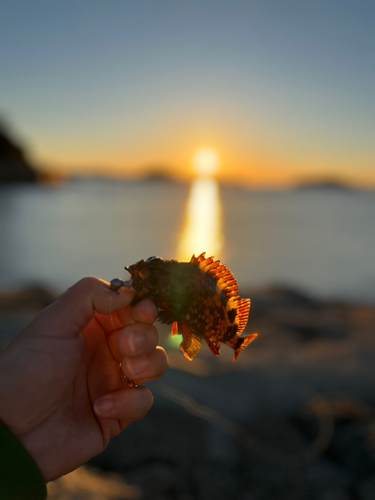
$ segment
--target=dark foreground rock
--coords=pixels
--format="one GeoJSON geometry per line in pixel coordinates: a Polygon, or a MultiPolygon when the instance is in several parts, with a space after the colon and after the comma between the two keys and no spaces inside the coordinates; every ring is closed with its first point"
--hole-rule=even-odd
{"type": "MultiPolygon", "coordinates": [[[[113,488],[108,487],[103,499],[140,498],[147,500],[171,499],[224,500],[374,500],[375,494],[375,313],[374,307],[320,301],[293,290],[273,288],[243,295],[252,297],[252,310],[246,335],[258,331],[260,336],[232,363],[233,351],[223,346],[219,360],[205,346],[193,362],[188,362],[170,340],[169,329],[160,325],[161,341],[168,351],[171,367],[161,381],[148,383],[155,396],[154,406],[144,419],[133,424],[111,442],[105,451],[91,461],[90,475],[99,469],[110,474],[115,473],[113,488]]],[[[8,324],[8,335],[17,333],[16,318],[33,314],[53,297],[39,293],[38,301],[29,290],[29,302],[24,294],[17,313],[16,301],[10,302],[0,296],[0,325],[8,324]]],[[[67,490],[66,478],[51,484],[51,498],[60,500],[88,498],[89,481],[83,472],[75,490],[67,490]]]]}

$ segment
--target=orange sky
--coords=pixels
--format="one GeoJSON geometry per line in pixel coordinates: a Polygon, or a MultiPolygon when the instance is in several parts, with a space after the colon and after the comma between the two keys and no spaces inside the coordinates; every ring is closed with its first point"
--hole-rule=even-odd
{"type": "Polygon", "coordinates": [[[286,137],[285,142],[275,140],[274,134],[264,137],[250,131],[248,139],[244,131],[229,130],[220,137],[216,134],[210,142],[204,140],[204,135],[197,137],[195,133],[178,136],[175,130],[165,136],[165,140],[157,134],[142,138],[142,143],[138,144],[134,141],[131,148],[124,146],[121,141],[115,141],[104,144],[91,138],[86,143],[83,141],[68,150],[62,146],[53,148],[47,146],[39,153],[34,151],[35,161],[46,169],[68,174],[105,174],[123,177],[141,177],[150,173],[160,172],[182,179],[189,179],[194,175],[192,160],[195,151],[201,146],[210,146],[218,152],[221,162],[218,178],[224,182],[262,187],[280,187],[292,185],[297,182],[310,180],[335,179],[365,187],[375,187],[374,155],[370,152],[337,150],[329,146],[320,145],[313,147],[292,141],[286,137]],[[174,138],[173,144],[169,143],[170,137],[174,138]]]}
{"type": "Polygon", "coordinates": [[[305,3],[256,0],[251,2],[218,0],[199,2],[175,2],[171,0],[135,2],[58,2],[45,9],[42,4],[21,0],[13,4],[9,2],[0,19],[0,55],[2,74],[0,81],[0,116],[8,119],[29,149],[36,163],[46,170],[79,174],[83,173],[140,176],[150,170],[165,169],[173,176],[187,178],[191,176],[191,159],[196,149],[205,145],[215,148],[222,159],[221,179],[238,184],[282,186],[310,178],[336,178],[359,185],[375,187],[375,68],[373,61],[375,6],[370,3],[328,3],[323,0],[305,3]]]}

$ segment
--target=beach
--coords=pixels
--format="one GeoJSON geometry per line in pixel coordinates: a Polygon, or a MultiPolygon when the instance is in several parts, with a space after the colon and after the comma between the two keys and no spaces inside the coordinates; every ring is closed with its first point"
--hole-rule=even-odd
{"type": "MultiPolygon", "coordinates": [[[[172,345],[168,326],[158,325],[162,344],[167,350],[171,366],[162,379],[148,384],[154,394],[155,402],[146,418],[133,424],[111,442],[106,450],[83,468],[49,485],[50,500],[139,498],[146,499],[265,499],[327,500],[359,498],[369,500],[375,497],[375,345],[374,340],[375,310],[373,306],[317,299],[292,289],[269,287],[244,291],[252,300],[251,314],[245,334],[259,333],[258,338],[232,363],[232,349],[222,349],[220,358],[215,358],[205,345],[192,363],[186,360],[176,345],[172,345]]],[[[56,297],[45,289],[31,289],[0,295],[0,322],[3,345],[21,330],[37,312],[56,297]]]]}

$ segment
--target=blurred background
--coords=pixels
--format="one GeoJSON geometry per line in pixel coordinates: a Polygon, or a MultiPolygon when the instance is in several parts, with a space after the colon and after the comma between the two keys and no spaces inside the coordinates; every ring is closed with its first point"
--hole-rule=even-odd
{"type": "Polygon", "coordinates": [[[3,347],[29,323],[34,315],[80,278],[91,274],[106,280],[128,278],[124,267],[153,255],[185,261],[205,251],[228,266],[237,280],[241,296],[253,300],[246,334],[259,332],[257,340],[233,364],[233,351],[224,347],[218,360],[205,345],[192,363],[185,359],[165,326],[159,325],[161,343],[168,351],[170,368],[161,381],[150,383],[156,402],[148,415],[111,442],[106,451],[79,470],[49,485],[50,500],[105,499],[374,500],[375,494],[375,133],[374,5],[369,1],[215,0],[182,2],[169,0],[41,1],[12,0],[1,4],[0,34],[0,343],[3,347]]]}

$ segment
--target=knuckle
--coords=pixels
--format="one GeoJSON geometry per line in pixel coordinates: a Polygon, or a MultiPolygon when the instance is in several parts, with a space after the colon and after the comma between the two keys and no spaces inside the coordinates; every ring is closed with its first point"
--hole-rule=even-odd
{"type": "Polygon", "coordinates": [[[97,278],[93,277],[84,277],[76,283],[75,287],[81,291],[84,292],[88,292],[92,290],[96,287],[97,287],[100,282],[102,281],[97,278]]]}

